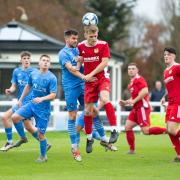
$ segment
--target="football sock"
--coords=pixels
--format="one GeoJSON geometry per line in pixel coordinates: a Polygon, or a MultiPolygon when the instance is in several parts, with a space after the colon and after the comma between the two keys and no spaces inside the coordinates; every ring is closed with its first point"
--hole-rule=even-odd
{"type": "Polygon", "coordinates": [[[156,127],[152,127],[150,128],[149,129],[149,134],[151,135],[155,135],[164,134],[166,132],[166,128],[156,127]]]}
{"type": "Polygon", "coordinates": [[[68,123],[68,131],[71,143],[72,144],[77,144],[76,139],[77,141],[77,136],[76,129],[75,120],[70,120],[69,118],[68,123]]]}
{"type": "Polygon", "coordinates": [[[174,136],[170,134],[169,135],[170,139],[173,145],[173,146],[175,149],[177,155],[180,155],[180,142],[179,137],[174,136]]]}
{"type": "Polygon", "coordinates": [[[85,131],[87,135],[92,133],[92,123],[93,117],[91,116],[86,116],[85,114],[84,119],[85,127],[85,131]]]}
{"type": "Polygon", "coordinates": [[[10,128],[5,128],[6,138],[7,138],[7,142],[12,143],[12,127],[10,128]]]}
{"type": "Polygon", "coordinates": [[[17,122],[19,123],[14,123],[14,125],[18,133],[21,138],[25,138],[26,137],[23,125],[22,121],[17,122]]]}
{"type": "Polygon", "coordinates": [[[32,136],[39,141],[38,132],[39,131],[36,131],[32,133],[32,136]]]}
{"type": "Polygon", "coordinates": [[[133,130],[129,130],[131,131],[126,131],[126,136],[128,144],[129,144],[130,150],[133,150],[134,152],[135,148],[135,138],[133,130]]]}
{"type": "Polygon", "coordinates": [[[105,135],[105,133],[104,128],[99,118],[97,116],[93,118],[93,124],[98,133],[99,133],[100,137],[106,136],[105,135]]]}
{"type": "Polygon", "coordinates": [[[100,140],[101,138],[98,132],[96,131],[98,130],[93,130],[92,133],[92,137],[97,140],[100,140]]]}
{"type": "Polygon", "coordinates": [[[109,122],[110,126],[116,126],[116,122],[115,111],[113,106],[109,101],[108,103],[104,105],[104,108],[106,112],[109,122]]]}
{"type": "Polygon", "coordinates": [[[41,157],[45,157],[46,156],[46,152],[47,140],[45,139],[41,140],[40,141],[40,151],[41,157]]]}
{"type": "Polygon", "coordinates": [[[79,147],[80,143],[80,132],[77,132],[76,139],[77,146],[79,147]]]}

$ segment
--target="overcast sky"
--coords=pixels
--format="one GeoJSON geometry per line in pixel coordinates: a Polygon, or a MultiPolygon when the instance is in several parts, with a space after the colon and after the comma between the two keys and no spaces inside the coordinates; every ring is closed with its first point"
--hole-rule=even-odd
{"type": "Polygon", "coordinates": [[[156,22],[160,20],[160,16],[158,15],[159,13],[159,4],[160,0],[138,0],[137,2],[137,6],[135,7],[134,12],[139,15],[147,16],[149,18],[156,22]]]}

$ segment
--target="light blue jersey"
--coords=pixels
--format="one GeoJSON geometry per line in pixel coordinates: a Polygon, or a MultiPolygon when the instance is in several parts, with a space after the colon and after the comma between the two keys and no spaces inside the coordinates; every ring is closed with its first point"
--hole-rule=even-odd
{"type": "Polygon", "coordinates": [[[78,48],[70,48],[66,46],[59,52],[59,62],[61,66],[62,72],[62,85],[64,90],[74,88],[78,86],[82,83],[83,85],[84,81],[79,78],[75,76],[71,73],[68,70],[65,66],[68,62],[72,64],[72,66],[76,67],[77,65],[76,58],[79,54],[79,52],[78,48]]]}
{"type": "MultiPolygon", "coordinates": [[[[44,134],[45,134],[46,130],[48,125],[51,108],[50,105],[50,100],[46,101],[44,101],[40,103],[36,103],[32,101],[31,101],[25,105],[19,108],[16,112],[18,114],[26,119],[31,119],[29,118],[34,117],[36,122],[36,126],[41,133],[44,134]]],[[[42,73],[38,70],[33,72],[32,72],[30,76],[28,81],[28,85],[32,88],[32,99],[36,98],[37,97],[43,97],[48,95],[52,93],[56,93],[57,91],[57,79],[54,74],[49,71],[46,73],[42,73]]]]}
{"type": "MultiPolygon", "coordinates": [[[[55,75],[51,72],[49,71],[46,73],[41,73],[39,70],[37,71],[32,72],[29,78],[28,84],[31,88],[32,86],[32,99],[33,99],[37,97],[41,97],[46,96],[52,93],[57,93],[57,79],[55,75]]],[[[43,113],[50,113],[51,108],[50,107],[50,101],[44,101],[42,102],[37,104],[33,103],[34,111],[34,112],[43,113]]]]}
{"type": "MultiPolygon", "coordinates": [[[[27,85],[29,77],[30,77],[30,75],[33,71],[37,71],[37,69],[35,68],[30,67],[26,69],[21,68],[23,67],[19,67],[15,69],[14,69],[11,81],[12,84],[16,84],[18,92],[17,98],[19,99],[21,96],[25,86],[27,85]]],[[[32,98],[32,92],[33,91],[29,92],[27,96],[23,99],[23,105],[30,101],[32,98]]]]}

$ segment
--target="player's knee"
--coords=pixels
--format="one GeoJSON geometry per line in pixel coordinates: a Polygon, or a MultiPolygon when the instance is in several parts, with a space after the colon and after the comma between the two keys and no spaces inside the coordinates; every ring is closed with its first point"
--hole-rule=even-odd
{"type": "Polygon", "coordinates": [[[168,126],[167,130],[168,134],[174,135],[175,137],[176,133],[176,130],[172,128],[169,128],[168,126]]]}
{"type": "Polygon", "coordinates": [[[11,117],[13,122],[15,123],[19,122],[19,116],[17,114],[13,114],[12,117],[11,117]]]}
{"type": "Polygon", "coordinates": [[[127,125],[125,125],[125,131],[131,131],[132,129],[133,128],[127,125]]]}
{"type": "Polygon", "coordinates": [[[149,135],[149,128],[143,128],[141,129],[144,135],[149,135]]]}
{"type": "Polygon", "coordinates": [[[79,132],[80,132],[83,127],[79,126],[76,126],[76,131],[79,132]]]}
{"type": "Polygon", "coordinates": [[[92,114],[90,111],[86,110],[85,111],[85,115],[87,116],[91,116],[92,114]]]}
{"type": "Polygon", "coordinates": [[[105,97],[102,97],[104,98],[101,98],[101,102],[103,106],[109,102],[109,98],[105,97]]]}

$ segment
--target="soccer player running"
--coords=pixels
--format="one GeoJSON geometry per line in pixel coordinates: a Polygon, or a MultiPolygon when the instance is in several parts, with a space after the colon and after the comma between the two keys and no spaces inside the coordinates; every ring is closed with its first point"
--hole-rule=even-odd
{"type": "MultiPolygon", "coordinates": [[[[176,60],[176,51],[174,48],[170,47],[166,47],[164,50],[164,60],[167,67],[164,72],[164,82],[166,87],[168,99],[168,105],[166,111],[166,115],[167,131],[169,135],[171,141],[176,152],[177,156],[174,160],[174,162],[180,162],[180,139],[179,141],[180,135],[180,131],[178,128],[178,127],[180,123],[180,64],[176,63],[175,58],[176,60]]],[[[164,96],[161,101],[162,105],[165,103],[165,96],[164,96]]]]}
{"type": "Polygon", "coordinates": [[[105,69],[108,65],[109,57],[110,59],[110,54],[109,47],[107,42],[98,40],[98,27],[95,25],[89,25],[91,26],[86,26],[84,27],[85,35],[86,40],[80,43],[79,42],[78,48],[80,52],[80,56],[84,57],[83,58],[84,66],[84,71],[85,77],[83,78],[85,81],[85,99],[84,97],[85,103],[85,117],[84,115],[85,130],[87,134],[87,138],[86,151],[88,153],[92,152],[92,145],[94,141],[92,137],[92,127],[93,111],[94,103],[96,103],[100,95],[100,99],[105,110],[111,127],[111,134],[109,142],[111,143],[115,143],[117,141],[118,137],[118,133],[116,127],[116,120],[114,108],[109,99],[110,89],[110,80],[109,76],[106,76],[106,72],[105,69]],[[91,82],[88,81],[93,77],[97,77],[97,81],[91,82]]]}
{"type": "Polygon", "coordinates": [[[40,156],[37,160],[36,162],[46,162],[47,160],[46,150],[47,142],[45,135],[46,130],[48,125],[51,108],[50,105],[50,101],[54,99],[56,97],[57,89],[57,79],[53,73],[49,71],[50,63],[50,58],[49,56],[44,54],[45,55],[41,55],[39,62],[39,70],[35,71],[31,73],[28,82],[28,84],[26,85],[20,98],[18,104],[20,108],[12,115],[12,119],[14,123],[19,136],[23,131],[22,123],[21,125],[19,122],[24,119],[29,119],[33,116],[35,118],[36,126],[38,130],[38,135],[40,147],[40,156]],[[33,96],[31,101],[22,107],[22,102],[26,95],[31,89],[32,91],[33,96]],[[19,125],[17,126],[16,126],[18,123],[19,125]]]}
{"type": "MultiPolygon", "coordinates": [[[[13,93],[17,88],[18,92],[17,98],[19,99],[23,91],[23,90],[27,83],[31,72],[32,72],[37,69],[30,67],[31,55],[31,53],[27,51],[23,51],[20,55],[21,59],[21,67],[15,68],[12,75],[11,85],[10,88],[6,89],[5,91],[6,95],[9,95],[13,93]]],[[[14,106],[5,112],[2,117],[2,121],[5,128],[5,130],[7,141],[5,145],[0,149],[2,151],[7,151],[11,148],[20,146],[22,143],[26,143],[27,141],[25,134],[21,138],[17,143],[13,145],[12,134],[12,124],[11,120],[10,120],[13,113],[18,109],[18,105],[14,105],[14,106]]],[[[27,130],[37,139],[37,128],[35,128],[30,120],[25,119],[23,122],[27,130]]],[[[31,91],[24,99],[22,103],[24,105],[31,100],[32,96],[32,95],[31,91]]]]}
{"type": "Polygon", "coordinates": [[[128,74],[130,78],[130,82],[128,86],[128,88],[131,94],[131,98],[127,100],[120,100],[120,105],[123,106],[133,106],[133,107],[126,121],[125,128],[127,141],[129,145],[130,150],[129,150],[128,154],[134,154],[135,152],[135,138],[134,134],[133,129],[136,125],[139,125],[143,134],[148,135],[156,135],[166,133],[166,128],[156,127],[150,127],[150,113],[151,109],[149,103],[149,96],[148,87],[146,82],[144,78],[138,74],[138,68],[136,64],[131,62],[128,66],[128,74]]]}

